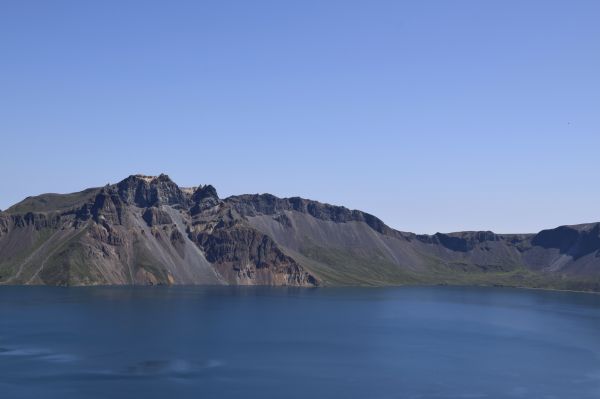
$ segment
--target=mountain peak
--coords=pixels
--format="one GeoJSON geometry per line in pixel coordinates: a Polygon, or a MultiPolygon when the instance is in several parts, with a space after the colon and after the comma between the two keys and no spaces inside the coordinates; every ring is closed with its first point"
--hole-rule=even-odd
{"type": "Polygon", "coordinates": [[[158,177],[156,176],[152,176],[140,174],[134,174],[136,175],[131,175],[127,178],[136,179],[140,179],[145,181],[149,183],[156,179],[158,177]]]}
{"type": "Polygon", "coordinates": [[[120,183],[124,181],[130,180],[134,180],[138,181],[139,180],[143,181],[147,183],[151,183],[159,181],[169,182],[173,182],[171,178],[166,174],[161,173],[160,175],[156,176],[156,175],[134,174],[131,175],[121,181],[120,183]]]}
{"type": "Polygon", "coordinates": [[[207,198],[213,198],[217,200],[219,199],[216,189],[211,185],[210,184],[208,185],[200,186],[196,188],[195,192],[193,194],[192,198],[195,202],[199,202],[207,198]]]}
{"type": "Polygon", "coordinates": [[[182,190],[165,173],[158,176],[152,176],[137,174],[130,176],[115,185],[120,197],[124,202],[134,204],[141,207],[155,206],[163,204],[173,205],[176,204],[183,204],[186,200],[186,196],[182,190]]]}

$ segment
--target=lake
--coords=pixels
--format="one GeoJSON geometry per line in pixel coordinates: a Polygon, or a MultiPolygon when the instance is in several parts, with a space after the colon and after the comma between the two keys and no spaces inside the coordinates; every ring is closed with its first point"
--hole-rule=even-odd
{"type": "Polygon", "coordinates": [[[105,287],[83,288],[0,287],[0,396],[9,398],[362,398],[600,398],[600,295],[496,288],[431,287],[298,289],[254,287],[105,287]]]}

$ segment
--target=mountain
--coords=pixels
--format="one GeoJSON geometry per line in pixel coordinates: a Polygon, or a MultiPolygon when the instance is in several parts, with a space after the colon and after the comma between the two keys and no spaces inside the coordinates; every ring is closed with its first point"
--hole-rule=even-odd
{"type": "Polygon", "coordinates": [[[600,291],[600,223],[560,227],[535,234],[495,234],[489,231],[420,235],[394,230],[374,216],[363,212],[300,198],[279,198],[269,194],[232,196],[221,200],[212,185],[189,188],[178,187],[167,175],[154,176],[132,175],[118,183],[70,194],[46,194],[28,198],[0,213],[0,284],[88,285],[127,284],[216,284],[304,286],[438,284],[496,285],[573,290],[600,291]]]}

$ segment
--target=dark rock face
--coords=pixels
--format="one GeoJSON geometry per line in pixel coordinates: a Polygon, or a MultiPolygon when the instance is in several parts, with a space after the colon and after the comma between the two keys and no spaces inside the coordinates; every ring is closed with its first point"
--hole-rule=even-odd
{"type": "Polygon", "coordinates": [[[563,226],[549,230],[544,230],[534,236],[531,242],[533,246],[538,246],[548,249],[557,249],[563,254],[567,254],[577,259],[586,255],[600,251],[600,223],[587,225],[578,229],[570,226],[563,226]]]}
{"type": "Polygon", "coordinates": [[[169,214],[165,211],[156,207],[150,207],[145,210],[142,217],[150,227],[157,225],[173,224],[173,221],[169,214]]]}
{"type": "Polygon", "coordinates": [[[500,237],[489,231],[480,231],[478,232],[471,232],[447,234],[437,233],[432,236],[422,235],[416,236],[420,241],[431,244],[439,244],[450,250],[460,252],[467,252],[472,250],[479,244],[490,241],[499,241],[500,237]]]}
{"type": "Polygon", "coordinates": [[[425,235],[417,235],[392,229],[375,216],[362,212],[296,197],[283,199],[270,195],[243,195],[220,199],[215,188],[209,184],[190,189],[181,189],[164,174],[156,177],[133,175],[116,184],[65,195],[51,194],[30,197],[0,214],[0,284],[92,285],[97,284],[245,284],[307,286],[332,285],[439,284],[485,284],[585,290],[597,290],[600,285],[600,224],[565,226],[531,235],[499,235],[488,231],[425,235]]]}
{"type": "Polygon", "coordinates": [[[124,217],[124,204],[114,187],[106,187],[95,197],[93,204],[90,208],[90,213],[96,223],[102,223],[106,222],[114,224],[122,224],[124,217]]]}
{"type": "Polygon", "coordinates": [[[191,215],[194,216],[208,209],[216,206],[221,203],[216,190],[212,185],[207,185],[205,186],[199,186],[192,195],[191,199],[194,204],[190,210],[191,215]]]}
{"type": "Polygon", "coordinates": [[[277,283],[277,285],[298,285],[302,286],[317,285],[317,280],[303,269],[296,261],[282,252],[271,238],[249,227],[237,227],[233,228],[218,229],[212,233],[200,232],[193,239],[205,253],[208,261],[216,265],[229,279],[234,278],[234,283],[243,284],[248,280],[257,280],[261,283],[266,284],[277,283]],[[261,270],[267,272],[260,274],[261,270]]]}
{"type": "Polygon", "coordinates": [[[11,219],[9,216],[1,212],[0,213],[0,237],[8,233],[9,229],[9,226],[12,224],[11,219]]]}
{"type": "Polygon", "coordinates": [[[204,186],[199,186],[195,191],[192,196],[192,200],[196,203],[200,202],[207,199],[212,199],[218,202],[219,197],[215,188],[211,185],[206,185],[204,186]]]}
{"type": "Polygon", "coordinates": [[[564,226],[562,226],[555,229],[542,231],[535,236],[532,241],[532,245],[537,245],[546,248],[557,248],[561,250],[561,252],[565,252],[575,244],[580,237],[580,233],[574,229],[564,226]]]}
{"type": "Polygon", "coordinates": [[[440,244],[449,249],[455,251],[466,252],[473,249],[473,242],[469,241],[464,238],[454,236],[450,236],[446,234],[436,233],[434,237],[435,237],[440,244]]]}
{"type": "Polygon", "coordinates": [[[133,204],[139,207],[148,207],[160,205],[168,205],[183,204],[187,202],[187,198],[181,190],[167,175],[162,174],[157,177],[152,177],[140,175],[131,176],[117,184],[116,188],[119,195],[123,202],[127,204],[133,204]]]}
{"type": "MultiPolygon", "coordinates": [[[[30,226],[38,230],[45,228],[55,228],[59,226],[61,217],[60,214],[55,213],[53,214],[38,214],[29,212],[23,215],[19,214],[12,216],[12,225],[17,228],[22,228],[30,226]]],[[[5,226],[4,229],[8,229],[5,226]]]]}

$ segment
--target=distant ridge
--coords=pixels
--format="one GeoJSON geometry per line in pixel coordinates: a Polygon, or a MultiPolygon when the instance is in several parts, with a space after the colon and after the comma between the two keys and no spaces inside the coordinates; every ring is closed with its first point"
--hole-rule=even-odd
{"type": "Polygon", "coordinates": [[[453,284],[513,286],[571,290],[600,291],[600,223],[563,226],[533,234],[496,234],[490,231],[461,232],[446,234],[422,235],[394,230],[375,216],[359,211],[300,198],[279,198],[269,194],[242,195],[221,199],[211,184],[182,189],[166,175],[157,176],[131,175],[118,183],[69,194],[45,194],[28,198],[0,213],[0,284],[88,285],[209,284],[310,286],[348,285],[453,284]]]}

